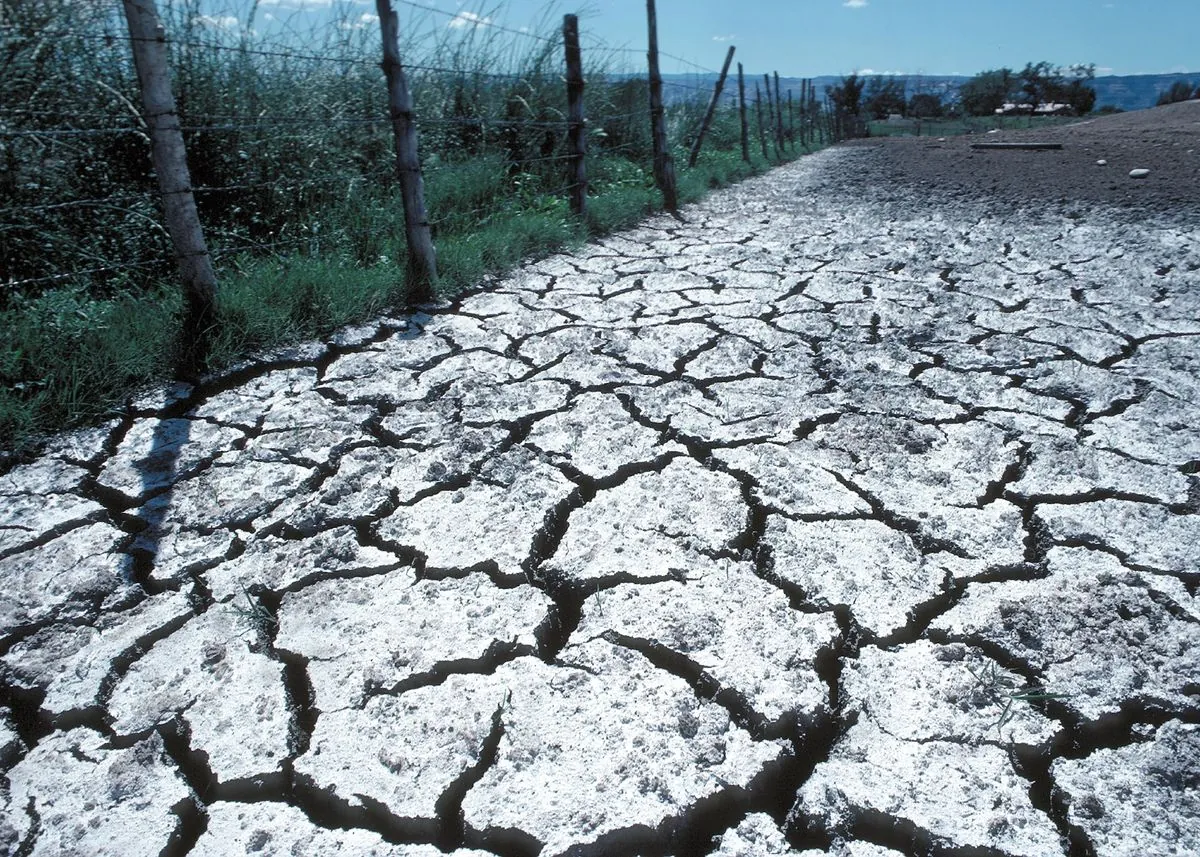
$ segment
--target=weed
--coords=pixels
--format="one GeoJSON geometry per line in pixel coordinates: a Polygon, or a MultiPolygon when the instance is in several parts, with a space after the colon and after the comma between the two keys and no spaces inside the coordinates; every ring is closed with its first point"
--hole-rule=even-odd
{"type": "Polygon", "coordinates": [[[230,603],[230,608],[246,626],[246,631],[252,631],[262,636],[269,637],[272,630],[278,627],[278,621],[276,617],[269,609],[253,596],[245,586],[241,584],[241,590],[246,603],[244,607],[236,599],[230,603]]]}
{"type": "Polygon", "coordinates": [[[967,666],[968,671],[972,674],[983,693],[995,700],[1004,704],[1001,713],[993,726],[998,732],[1015,717],[1014,707],[1020,702],[1027,703],[1069,698],[1068,694],[1050,692],[1036,685],[1021,686],[1019,680],[1002,673],[994,661],[989,661],[986,666],[977,671],[967,666]]]}
{"type": "MultiPolygon", "coordinates": [[[[0,450],[30,449],[41,434],[104,419],[140,386],[168,378],[181,351],[176,340],[182,313],[166,232],[161,226],[147,139],[136,125],[137,84],[126,41],[98,42],[86,33],[122,30],[109,5],[50,0],[20,6],[21,23],[0,38],[10,59],[5,80],[6,127],[18,133],[5,144],[6,218],[0,230],[0,330],[0,450]],[[54,137],[68,118],[72,129],[69,146],[54,137]],[[74,34],[48,42],[38,34],[58,28],[74,34]],[[77,137],[74,116],[87,124],[77,137]]],[[[354,25],[290,34],[278,45],[251,13],[243,28],[217,32],[185,4],[164,4],[176,91],[196,199],[220,278],[218,317],[208,367],[217,371],[262,350],[321,336],[405,302],[404,224],[384,85],[378,71],[376,31],[354,25]]],[[[661,206],[652,176],[645,80],[615,73],[623,55],[593,51],[587,58],[589,214],[583,224],[570,215],[565,195],[565,106],[555,17],[547,13],[544,39],[510,40],[487,28],[436,29],[443,37],[420,43],[421,27],[408,28],[415,42],[404,45],[419,124],[427,200],[445,297],[463,291],[525,259],[541,257],[584,240],[634,225],[661,206]]],[[[696,168],[679,170],[679,197],[686,202],[773,165],[763,158],[741,162],[736,111],[719,110],[696,168]]],[[[708,94],[697,89],[695,100],[669,104],[667,123],[680,166],[708,94]]]]}

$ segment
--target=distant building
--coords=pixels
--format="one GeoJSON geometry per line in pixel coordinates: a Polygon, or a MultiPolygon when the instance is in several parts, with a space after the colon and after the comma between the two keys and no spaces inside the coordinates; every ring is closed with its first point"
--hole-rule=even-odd
{"type": "Polygon", "coordinates": [[[1075,111],[1069,104],[1051,102],[1035,106],[1028,103],[1006,103],[994,111],[996,115],[1008,116],[1017,115],[1062,116],[1074,115],[1075,111]]]}

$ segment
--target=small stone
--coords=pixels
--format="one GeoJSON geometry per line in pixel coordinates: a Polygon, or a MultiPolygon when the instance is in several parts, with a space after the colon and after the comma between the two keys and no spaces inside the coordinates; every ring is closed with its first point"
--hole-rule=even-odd
{"type": "Polygon", "coordinates": [[[1150,170],[1142,168],[1130,170],[1129,177],[1135,179],[1143,179],[1149,176],[1150,170]]]}
{"type": "Polygon", "coordinates": [[[1099,159],[1096,161],[1096,165],[1101,166],[1106,166],[1108,162],[1104,159],[1099,159]]]}

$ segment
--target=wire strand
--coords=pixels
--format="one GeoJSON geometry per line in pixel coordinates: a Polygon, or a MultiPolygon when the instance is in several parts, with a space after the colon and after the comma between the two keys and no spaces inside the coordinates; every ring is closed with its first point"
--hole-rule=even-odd
{"type": "Polygon", "coordinates": [[[464,13],[461,9],[456,12],[408,0],[397,0],[398,4],[447,16],[453,20],[458,20],[464,23],[460,26],[474,28],[485,27],[511,33],[520,36],[556,45],[559,41],[541,35],[504,26],[468,12],[464,13]]]}

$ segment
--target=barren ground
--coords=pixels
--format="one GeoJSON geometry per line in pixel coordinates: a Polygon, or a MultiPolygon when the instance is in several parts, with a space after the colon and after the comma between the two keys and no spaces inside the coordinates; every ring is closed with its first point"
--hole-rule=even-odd
{"type": "Polygon", "coordinates": [[[1200,254],[1191,106],[1178,136],[1141,151],[1137,128],[1092,139],[1088,126],[1063,130],[1064,153],[970,153],[966,141],[871,144],[828,151],[716,195],[684,213],[529,266],[450,306],[345,332],[205,384],[150,393],[112,424],[55,440],[40,459],[0,474],[0,852],[17,855],[800,855],[837,857],[1164,855],[1200,854],[1200,604],[1200,254]],[[1143,183],[1124,177],[1137,164],[1156,171],[1143,183]]]}
{"type": "Polygon", "coordinates": [[[906,185],[929,195],[931,204],[960,197],[988,196],[997,203],[1033,206],[1070,215],[1099,204],[1128,216],[1150,216],[1183,208],[1200,209],[1200,99],[1157,108],[1088,119],[1073,124],[1044,129],[1014,130],[947,138],[897,138],[857,141],[847,145],[874,149],[884,156],[880,168],[861,177],[875,183],[882,174],[890,185],[906,185]],[[971,147],[979,143],[1059,143],[1062,150],[976,150],[971,147]],[[1143,180],[1129,181],[1129,171],[1140,168],[1149,169],[1151,174],[1143,180]]]}

